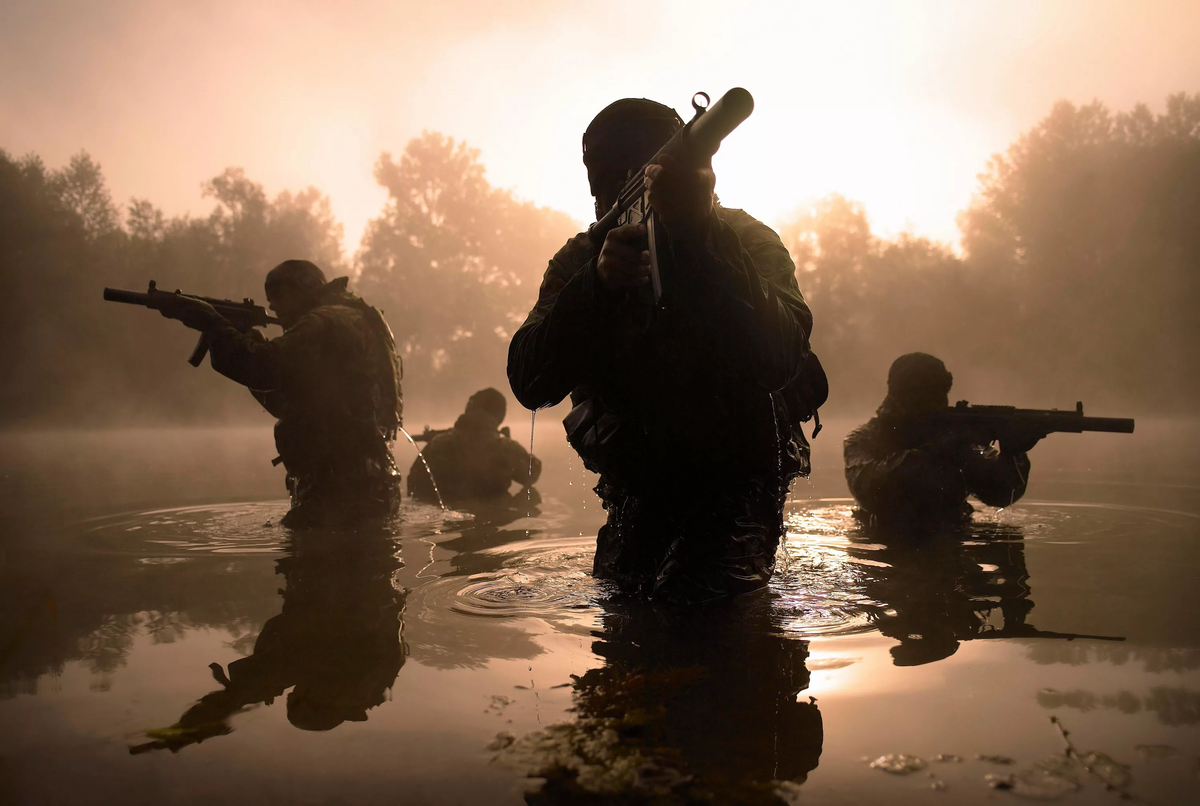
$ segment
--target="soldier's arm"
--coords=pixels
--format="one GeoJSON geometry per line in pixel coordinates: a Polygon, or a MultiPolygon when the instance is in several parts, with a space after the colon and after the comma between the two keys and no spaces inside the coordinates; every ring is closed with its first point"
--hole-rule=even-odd
{"type": "Polygon", "coordinates": [[[686,264],[694,268],[695,276],[688,276],[681,286],[685,306],[706,321],[720,324],[724,360],[732,367],[747,368],[758,385],[773,392],[794,380],[807,358],[813,317],[798,287],[792,258],[775,231],[744,213],[720,208],[712,215],[704,241],[683,242],[677,247],[686,264]]]}
{"type": "Polygon", "coordinates": [[[1008,453],[991,449],[982,453],[974,452],[964,466],[963,474],[968,489],[986,505],[996,507],[1006,507],[1020,499],[1025,494],[1031,463],[1026,453],[1008,453]]]}
{"type": "Polygon", "coordinates": [[[259,333],[253,335],[240,332],[224,319],[212,323],[205,331],[209,337],[212,366],[217,371],[235,381],[261,393],[290,388],[310,364],[322,340],[325,329],[324,320],[318,315],[311,313],[302,318],[296,325],[275,339],[264,340],[259,333]]]}
{"type": "Polygon", "coordinates": [[[930,451],[919,448],[891,449],[883,443],[875,429],[868,425],[855,430],[845,439],[844,450],[846,480],[852,494],[865,509],[877,513],[902,510],[917,502],[932,504],[941,503],[953,504],[965,500],[966,494],[961,471],[956,464],[930,451]]]}
{"type": "Polygon", "coordinates": [[[592,348],[603,325],[599,310],[602,303],[596,272],[596,256],[584,233],[568,242],[550,262],[544,276],[536,305],[510,343],[507,371],[513,393],[524,407],[534,409],[557,404],[580,382],[592,358],[592,348]]]}

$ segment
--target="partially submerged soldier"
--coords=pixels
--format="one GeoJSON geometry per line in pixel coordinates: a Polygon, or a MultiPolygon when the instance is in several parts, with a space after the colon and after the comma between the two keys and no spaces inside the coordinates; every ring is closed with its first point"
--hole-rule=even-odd
{"type": "Polygon", "coordinates": [[[268,341],[259,331],[240,332],[204,301],[183,297],[162,313],[206,334],[209,341],[213,369],[250,389],[255,398],[278,420],[275,427],[276,446],[285,469],[293,507],[282,521],[286,526],[337,525],[395,513],[399,502],[399,478],[390,445],[402,420],[401,373],[392,335],[381,314],[347,289],[347,277],[327,282],[321,269],[307,260],[288,260],[271,270],[264,285],[268,300],[285,331],[282,336],[268,341]]]}
{"type": "Polygon", "coordinates": [[[971,494],[988,506],[1004,507],[1016,502],[1025,492],[1030,466],[1027,454],[1043,434],[1018,432],[999,440],[999,449],[975,443],[971,435],[950,429],[932,430],[922,425],[921,417],[947,408],[953,377],[940,359],[922,352],[899,356],[889,370],[887,395],[874,418],[848,435],[844,445],[846,481],[862,512],[878,522],[919,528],[968,520],[974,511],[967,499],[971,494]]]}
{"type": "Polygon", "coordinates": [[[452,428],[431,439],[423,451],[424,463],[420,456],[414,461],[408,477],[409,495],[434,501],[439,494],[444,501],[451,503],[492,500],[508,495],[509,488],[514,481],[526,488],[536,483],[541,471],[541,462],[499,429],[506,416],[507,404],[504,394],[493,388],[487,388],[472,395],[452,428]],[[436,492],[430,480],[430,471],[437,486],[436,492]]]}
{"type": "MultiPolygon", "coordinates": [[[[800,413],[785,403],[785,388],[797,381],[809,355],[810,312],[796,284],[794,263],[776,233],[744,212],[719,205],[714,195],[715,176],[710,166],[691,166],[663,157],[646,171],[650,202],[666,230],[676,278],[657,308],[648,292],[650,262],[644,225],[629,224],[612,229],[598,251],[584,232],[573,238],[549,261],[536,305],[510,345],[508,375],[517,399],[531,410],[558,403],[570,392],[574,408],[565,421],[569,439],[589,469],[601,475],[597,490],[609,515],[597,538],[594,575],[615,581],[622,590],[667,600],[698,602],[760,588],[769,581],[783,528],[782,510],[790,480],[808,471],[808,445],[799,427],[800,413]]],[[[683,124],[674,110],[649,100],[623,99],[602,110],[584,133],[584,159],[598,216],[610,208],[631,171],[639,170],[683,124]]]]}

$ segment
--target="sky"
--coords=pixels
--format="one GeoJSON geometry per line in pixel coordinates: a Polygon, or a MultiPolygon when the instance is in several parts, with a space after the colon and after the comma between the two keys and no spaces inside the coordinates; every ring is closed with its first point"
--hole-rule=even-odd
{"type": "Polygon", "coordinates": [[[271,193],[314,185],[329,195],[352,255],[367,220],[379,214],[386,197],[371,173],[382,151],[399,155],[408,140],[426,130],[440,131],[479,149],[491,182],[529,201],[567,211],[583,224],[593,219],[579,140],[592,116],[615,98],[653,97],[689,117],[692,93],[704,90],[715,99],[733,85],[755,95],[755,113],[728,138],[714,161],[722,201],[779,225],[805,203],[835,191],[864,204],[875,232],[891,237],[905,230],[957,245],[956,216],[969,202],[988,159],[1041,119],[1058,98],[1083,103],[1097,99],[1120,111],[1143,101],[1160,112],[1168,93],[1200,91],[1200,3],[1193,0],[1007,0],[871,2],[706,2],[501,2],[476,0],[323,2],[116,0],[0,0],[0,147],[14,156],[34,152],[54,167],[85,149],[101,164],[117,202],[146,197],[172,214],[208,212],[200,184],[230,166],[240,166],[271,193]]]}

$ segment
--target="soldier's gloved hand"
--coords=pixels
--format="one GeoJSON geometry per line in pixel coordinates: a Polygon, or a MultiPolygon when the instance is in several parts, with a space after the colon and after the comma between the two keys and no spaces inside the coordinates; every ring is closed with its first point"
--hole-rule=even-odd
{"type": "Polygon", "coordinates": [[[650,281],[650,253],[645,249],[646,227],[642,224],[627,224],[615,228],[608,233],[601,249],[597,264],[597,275],[602,286],[606,289],[612,291],[642,286],[650,281]]]}
{"type": "Polygon", "coordinates": [[[646,166],[645,175],[650,205],[657,213],[673,238],[680,239],[704,238],[713,209],[713,194],[715,187],[715,174],[710,165],[690,169],[668,155],[658,157],[658,164],[646,166]]]}
{"type": "Polygon", "coordinates": [[[212,305],[201,300],[183,295],[175,295],[169,304],[160,309],[162,316],[166,318],[179,320],[192,329],[203,331],[220,316],[212,305]]]}
{"type": "Polygon", "coordinates": [[[1047,434],[1039,432],[1021,429],[1015,429],[1000,438],[1000,448],[1002,453],[1011,455],[1025,453],[1032,449],[1047,434]]]}

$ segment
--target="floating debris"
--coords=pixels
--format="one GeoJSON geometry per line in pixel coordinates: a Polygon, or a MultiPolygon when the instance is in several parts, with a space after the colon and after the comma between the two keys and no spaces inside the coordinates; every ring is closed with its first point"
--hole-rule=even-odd
{"type": "Polygon", "coordinates": [[[1107,788],[1120,790],[1129,786],[1132,782],[1132,775],[1129,767],[1119,762],[1102,752],[1092,751],[1082,757],[1081,761],[1086,769],[1101,780],[1107,788]]]}
{"type": "Polygon", "coordinates": [[[900,775],[906,775],[925,769],[927,764],[924,760],[918,757],[905,754],[889,754],[879,757],[870,763],[870,768],[882,770],[891,774],[900,775]]]}
{"type": "Polygon", "coordinates": [[[1015,759],[1006,756],[1000,755],[979,754],[977,753],[974,758],[977,760],[1000,765],[1012,765],[1016,763],[1015,759]]]}
{"type": "Polygon", "coordinates": [[[941,763],[961,763],[965,761],[964,757],[953,754],[939,754],[933,757],[933,761],[941,763]]]}
{"type": "Polygon", "coordinates": [[[1065,758],[1077,761],[1091,774],[1103,782],[1106,788],[1112,790],[1122,790],[1132,784],[1132,775],[1128,766],[1118,762],[1103,752],[1093,751],[1081,756],[1070,740],[1070,733],[1056,716],[1051,716],[1050,721],[1057,729],[1065,745],[1065,758]]]}
{"type": "Polygon", "coordinates": [[[638,781],[638,771],[651,762],[638,753],[622,747],[615,720],[605,719],[585,719],[575,723],[554,725],[528,734],[500,749],[493,760],[532,779],[561,778],[564,774],[571,777],[575,785],[586,792],[613,795],[633,791],[638,781]]]}
{"type": "Polygon", "coordinates": [[[1148,759],[1165,759],[1178,757],[1179,753],[1178,749],[1169,745],[1148,745],[1144,744],[1135,746],[1135,750],[1148,759]]]}
{"type": "Polygon", "coordinates": [[[492,695],[490,698],[491,701],[487,708],[484,709],[484,713],[493,713],[497,715],[501,715],[505,708],[517,701],[510,697],[503,695],[492,695]]]}
{"type": "Polygon", "coordinates": [[[946,783],[939,779],[933,781],[930,786],[931,789],[935,791],[946,791],[948,787],[946,783]]]}

